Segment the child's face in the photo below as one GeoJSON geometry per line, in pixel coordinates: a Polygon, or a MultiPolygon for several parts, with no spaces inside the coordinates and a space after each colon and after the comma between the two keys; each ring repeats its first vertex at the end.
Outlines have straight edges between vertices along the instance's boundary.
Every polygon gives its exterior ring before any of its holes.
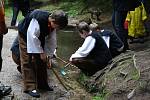
{"type": "Polygon", "coordinates": [[[79,33],[80,37],[85,39],[87,37],[87,33],[83,30],[81,31],[79,31],[79,33]]]}

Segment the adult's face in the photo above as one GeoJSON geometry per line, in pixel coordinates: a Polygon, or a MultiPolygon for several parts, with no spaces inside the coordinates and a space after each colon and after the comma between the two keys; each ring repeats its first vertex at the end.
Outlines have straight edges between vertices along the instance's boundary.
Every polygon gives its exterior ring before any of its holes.
{"type": "Polygon", "coordinates": [[[59,27],[59,25],[55,23],[55,20],[50,18],[48,20],[48,26],[49,30],[54,29],[60,28],[59,27]]]}

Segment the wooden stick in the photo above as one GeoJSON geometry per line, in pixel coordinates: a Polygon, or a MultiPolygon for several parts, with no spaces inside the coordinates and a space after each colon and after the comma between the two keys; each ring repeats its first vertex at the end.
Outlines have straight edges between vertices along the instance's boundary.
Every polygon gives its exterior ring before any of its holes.
{"type": "Polygon", "coordinates": [[[68,91],[68,89],[65,85],[61,79],[58,74],[53,67],[51,68],[56,77],[65,89],[68,91]]]}
{"type": "Polygon", "coordinates": [[[57,56],[56,58],[65,63],[70,63],[66,61],[57,56]]]}
{"type": "Polygon", "coordinates": [[[67,63],[67,67],[66,65],[67,68],[68,64],[72,66],[73,67],[77,67],[71,63],[72,62],[66,61],[57,56],[56,58],[63,62],[63,63],[67,63]]]}

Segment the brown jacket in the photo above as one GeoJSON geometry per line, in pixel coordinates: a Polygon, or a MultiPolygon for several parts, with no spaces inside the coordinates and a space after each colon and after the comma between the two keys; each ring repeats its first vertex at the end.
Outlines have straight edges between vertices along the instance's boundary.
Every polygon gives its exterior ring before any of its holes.
{"type": "Polygon", "coordinates": [[[4,4],[3,0],[1,0],[0,3],[0,35],[6,34],[8,31],[8,29],[5,23],[5,17],[4,8],[4,4]]]}

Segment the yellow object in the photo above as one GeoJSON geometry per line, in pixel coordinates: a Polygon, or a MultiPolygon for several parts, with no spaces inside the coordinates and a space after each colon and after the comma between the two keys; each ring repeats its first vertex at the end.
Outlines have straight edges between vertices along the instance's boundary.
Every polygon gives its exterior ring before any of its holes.
{"type": "Polygon", "coordinates": [[[137,37],[144,36],[145,31],[144,22],[147,18],[147,16],[143,3],[142,5],[134,9],[136,10],[132,11],[129,11],[126,18],[126,21],[128,21],[128,34],[129,36],[137,38],[137,37]]]}

